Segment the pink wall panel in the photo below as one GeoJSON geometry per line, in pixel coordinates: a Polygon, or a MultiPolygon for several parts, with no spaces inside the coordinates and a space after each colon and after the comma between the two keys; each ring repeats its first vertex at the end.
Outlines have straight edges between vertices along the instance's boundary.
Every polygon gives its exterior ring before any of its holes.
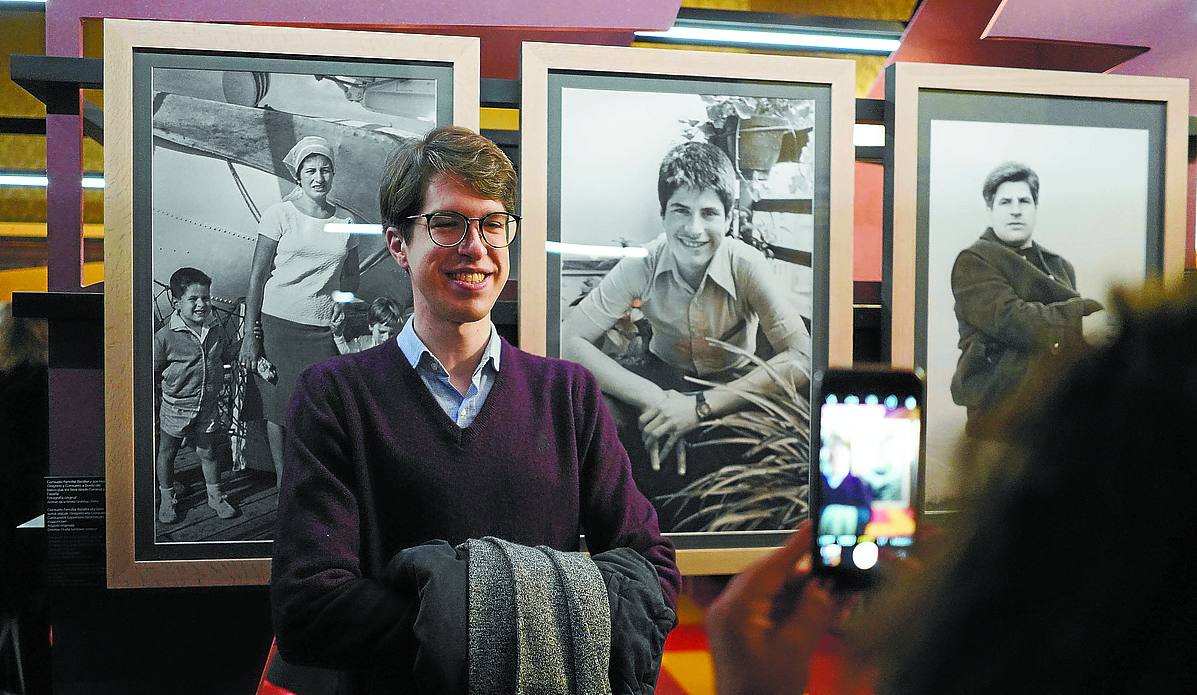
{"type": "Polygon", "coordinates": [[[884,178],[884,167],[878,163],[857,162],[855,166],[854,209],[854,244],[853,277],[855,281],[867,281],[880,282],[882,275],[883,192],[884,178]]]}

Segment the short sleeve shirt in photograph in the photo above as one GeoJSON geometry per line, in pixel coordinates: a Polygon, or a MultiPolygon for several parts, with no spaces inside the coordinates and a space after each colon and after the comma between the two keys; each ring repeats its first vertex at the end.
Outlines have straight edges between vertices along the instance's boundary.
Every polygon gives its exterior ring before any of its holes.
{"type": "Polygon", "coordinates": [[[330,293],[339,289],[340,270],[348,250],[357,246],[357,237],[346,232],[324,230],[329,223],[353,223],[353,215],[338,207],[333,217],[325,219],[308,216],[297,208],[292,201],[287,200],[266,209],[259,223],[259,233],[277,242],[274,264],[264,289],[262,311],[272,316],[307,325],[327,325],[331,319],[333,301],[330,293]]]}
{"type": "Polygon", "coordinates": [[[758,325],[777,351],[795,348],[805,355],[810,353],[810,336],[793,301],[787,300],[784,276],[775,272],[761,251],[734,237],[723,238],[697,288],[692,288],[682,277],[663,233],[646,245],[646,257],[624,257],[574,309],[598,329],[610,328],[636,304],[651,323],[653,332],[649,348],[657,357],[699,378],[743,366],[748,360],[707,342],[709,336],[736,346],[751,354],[755,352],[758,325]]]}

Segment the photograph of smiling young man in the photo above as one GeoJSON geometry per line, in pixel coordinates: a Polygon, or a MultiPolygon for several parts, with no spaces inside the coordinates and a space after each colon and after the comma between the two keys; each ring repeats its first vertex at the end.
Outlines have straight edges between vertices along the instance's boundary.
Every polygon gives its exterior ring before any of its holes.
{"type": "MultiPolygon", "coordinates": [[[[438,128],[399,149],[382,174],[380,201],[387,246],[395,262],[410,275],[415,311],[394,340],[317,364],[302,374],[290,407],[271,589],[274,625],[281,654],[290,662],[345,671],[346,692],[414,692],[419,645],[414,635],[423,591],[399,581],[400,551],[438,540],[454,546],[489,536],[525,546],[577,551],[583,533],[591,555],[620,550],[649,572],[642,597],[656,597],[656,615],[671,616],[680,581],[672,544],[660,534],[654,508],[635,486],[628,458],[594,376],[575,363],[525,353],[499,337],[490,315],[510,272],[509,249],[521,226],[516,210],[517,177],[509,160],[494,143],[462,127],[438,128]]],[[[625,643],[612,627],[612,654],[625,643]]]]}
{"type": "Polygon", "coordinates": [[[1024,381],[1035,354],[1060,354],[1084,343],[1081,319],[1103,309],[1102,304],[1078,293],[1076,272],[1069,261],[1034,241],[1041,182],[1034,170],[1019,162],[1004,162],[986,176],[981,192],[989,217],[989,226],[975,243],[959,253],[951,272],[951,286],[959,332],[960,357],[950,386],[953,401],[967,409],[966,433],[976,436],[994,436],[982,430],[977,418],[998,405],[1024,381]]]}
{"type": "Polygon", "coordinates": [[[754,364],[748,356],[756,352],[759,328],[774,352],[768,362],[775,373],[806,389],[811,339],[806,326],[764,253],[732,234],[740,183],[728,154],[712,143],[691,141],[671,147],[660,162],[657,179],[661,233],[644,245],[645,255],[622,258],[563,320],[562,355],[591,369],[622,416],[624,443],[632,453],[638,484],[656,501],[668,531],[702,531],[684,522],[692,507],[666,503],[666,497],[692,481],[740,459],[744,450],[729,446],[690,447],[683,434],[697,441],[703,436],[693,430],[706,420],[752,406],[741,392],[770,393],[780,388],[765,368],[754,364]],[[651,324],[651,339],[639,364],[624,366],[599,348],[606,335],[634,307],[651,324]],[[679,457],[686,465],[661,465],[664,456],[679,457]],[[716,384],[713,388],[700,385],[687,376],[716,384]],[[738,351],[719,346],[711,338],[735,346],[738,351]]]}

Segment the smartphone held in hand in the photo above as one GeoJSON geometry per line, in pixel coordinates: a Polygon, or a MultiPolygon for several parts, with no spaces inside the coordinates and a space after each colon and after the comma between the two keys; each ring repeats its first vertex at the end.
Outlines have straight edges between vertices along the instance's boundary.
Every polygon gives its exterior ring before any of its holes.
{"type": "Polygon", "coordinates": [[[832,369],[816,373],[813,404],[819,408],[812,439],[819,443],[817,465],[812,467],[810,488],[814,538],[812,557],[815,573],[834,576],[837,587],[848,589],[868,587],[877,581],[880,555],[887,550],[903,557],[912,547],[922,503],[922,472],[924,389],[922,378],[910,371],[865,368],[846,370],[832,369]]]}

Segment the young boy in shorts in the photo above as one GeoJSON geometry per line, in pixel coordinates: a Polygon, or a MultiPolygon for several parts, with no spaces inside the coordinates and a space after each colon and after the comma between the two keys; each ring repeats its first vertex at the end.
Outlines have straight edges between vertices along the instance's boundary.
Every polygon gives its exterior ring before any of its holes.
{"type": "Polygon", "coordinates": [[[158,444],[156,460],[156,470],[161,497],[158,518],[161,523],[174,523],[178,516],[176,511],[177,497],[174,485],[174,461],[184,438],[191,437],[199,458],[207,492],[208,504],[222,520],[234,517],[238,513],[221,492],[216,447],[219,429],[217,400],[224,380],[224,366],[234,358],[234,350],[223,329],[214,321],[210,296],[211,278],[198,269],[183,267],[174,272],[170,279],[170,289],[176,310],[154,336],[154,358],[155,382],[160,395],[158,444]]]}
{"type": "Polygon", "coordinates": [[[389,297],[380,295],[368,307],[367,322],[369,333],[353,338],[347,338],[344,334],[344,313],[338,314],[331,325],[334,341],[340,354],[358,352],[378,345],[396,336],[405,321],[397,302],[389,297]]]}

